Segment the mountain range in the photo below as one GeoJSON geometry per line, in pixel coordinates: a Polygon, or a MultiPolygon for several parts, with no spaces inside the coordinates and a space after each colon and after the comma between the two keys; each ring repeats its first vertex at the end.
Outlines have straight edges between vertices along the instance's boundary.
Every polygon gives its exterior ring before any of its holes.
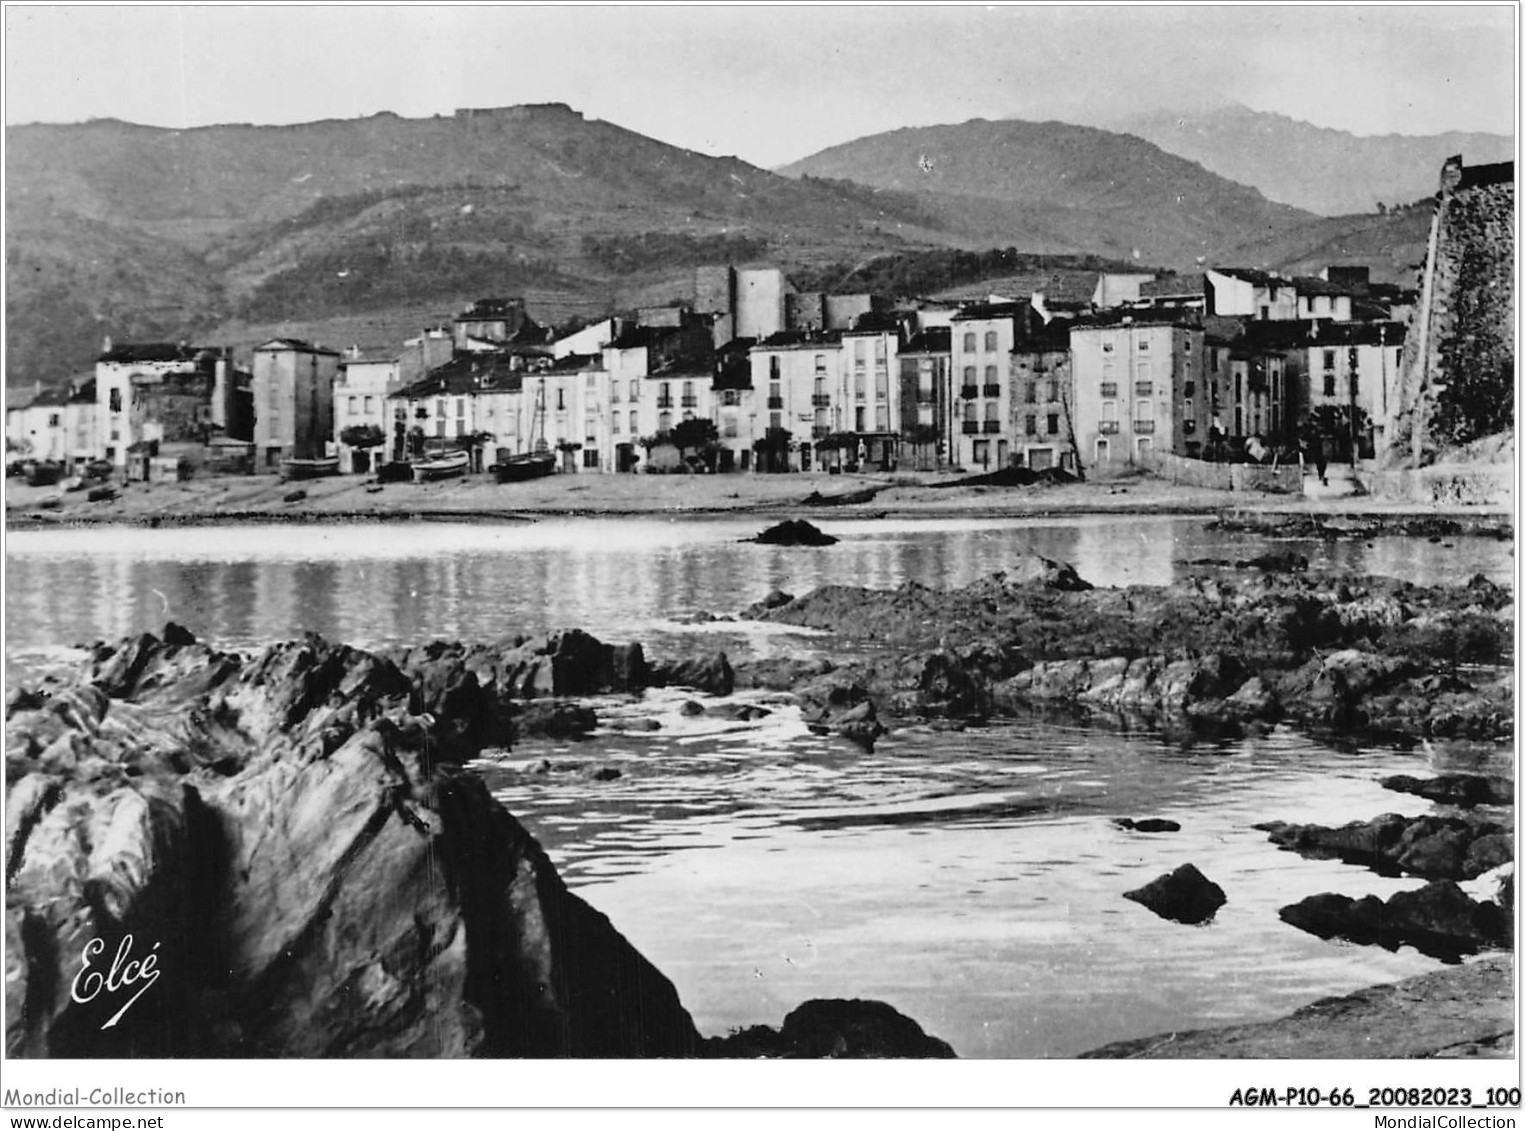
{"type": "Polygon", "coordinates": [[[1443,161],[1459,153],[1468,165],[1512,160],[1514,139],[1496,134],[1456,132],[1422,136],[1392,134],[1367,136],[1316,126],[1279,114],[1252,110],[1238,103],[1190,112],[1152,112],[1109,122],[1107,128],[1134,135],[1231,180],[1256,187],[1269,198],[1324,216],[1375,212],[1379,206],[1400,206],[1434,195],[1443,161]]]}
{"type": "MultiPolygon", "coordinates": [[[[119,340],[188,338],[239,347],[279,334],[315,337],[331,345],[389,346],[479,297],[523,293],[538,318],[556,321],[683,298],[697,263],[768,261],[798,272],[922,249],[1018,247],[1025,252],[1093,253],[1146,266],[1188,269],[1202,261],[1265,264],[1317,253],[1339,241],[1324,222],[1135,137],[1058,123],[978,122],[877,135],[822,152],[779,172],[675,147],[552,103],[407,120],[391,114],[277,127],[240,124],[174,131],[114,121],[7,127],[7,384],[54,383],[90,365],[105,334],[119,340]]],[[[1367,218],[1363,238],[1377,259],[1397,218],[1367,218]]]]}

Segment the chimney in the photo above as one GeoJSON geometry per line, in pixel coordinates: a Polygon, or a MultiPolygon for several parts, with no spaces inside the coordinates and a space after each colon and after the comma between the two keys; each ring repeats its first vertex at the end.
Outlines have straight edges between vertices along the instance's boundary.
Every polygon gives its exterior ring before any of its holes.
{"type": "Polygon", "coordinates": [[[102,353],[109,353],[113,348],[113,342],[110,335],[107,335],[103,338],[102,353]]]}

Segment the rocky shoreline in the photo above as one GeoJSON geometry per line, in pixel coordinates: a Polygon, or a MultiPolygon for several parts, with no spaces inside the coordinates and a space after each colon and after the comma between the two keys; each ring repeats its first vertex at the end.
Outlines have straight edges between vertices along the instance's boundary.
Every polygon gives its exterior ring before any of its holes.
{"type": "MultiPolygon", "coordinates": [[[[1512,594],[1481,578],[1449,587],[1212,566],[1171,588],[1096,590],[1064,564],[1031,557],[961,590],[828,588],[798,597],[774,592],[740,615],[830,631],[842,645],[839,660],[731,660],[721,652],[662,659],[576,631],[487,643],[446,641],[369,653],[311,636],[245,656],[216,650],[181,629],[94,646],[78,669],[8,693],[6,732],[7,1049],[17,1056],[946,1056],[954,1051],[881,1002],[809,1002],[772,1029],[700,1036],[674,988],[605,918],[567,890],[539,846],[465,765],[481,751],[532,734],[581,734],[598,722],[585,698],[672,685],[724,696],[751,686],[792,692],[811,727],[869,747],[888,728],[919,720],[960,727],[1030,710],[1078,712],[1108,724],[1221,734],[1286,723],[1346,740],[1507,742],[1513,738],[1512,594]],[[145,974],[144,947],[171,977],[110,1028],[101,1023],[126,995],[78,999],[75,976],[94,939],[145,974]]],[[[1316,911],[1345,914],[1326,934],[1385,945],[1449,938],[1450,956],[1513,945],[1502,924],[1512,913],[1512,783],[1457,776],[1395,785],[1468,807],[1461,816],[1377,820],[1341,831],[1266,825],[1287,847],[1416,874],[1448,886],[1422,901],[1406,934],[1383,929],[1385,911],[1331,892],[1316,911]]],[[[1306,928],[1323,935],[1329,920],[1309,914],[1306,928]]],[[[1223,892],[1189,914],[1210,917],[1223,892]]]]}

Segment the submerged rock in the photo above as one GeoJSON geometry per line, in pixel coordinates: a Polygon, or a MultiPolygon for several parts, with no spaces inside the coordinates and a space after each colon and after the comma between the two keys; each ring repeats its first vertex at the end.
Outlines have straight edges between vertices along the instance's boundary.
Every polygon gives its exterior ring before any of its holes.
{"type": "Polygon", "coordinates": [[[824,533],[808,521],[790,519],[777,524],[758,534],[753,540],[760,544],[786,546],[822,547],[836,544],[840,540],[824,533]]]}
{"type": "Polygon", "coordinates": [[[1187,863],[1139,888],[1125,893],[1123,897],[1139,903],[1163,918],[1191,925],[1199,924],[1210,920],[1227,901],[1222,889],[1203,875],[1194,865],[1187,863]]]}
{"type": "Polygon", "coordinates": [[[1381,785],[1387,789],[1416,795],[1438,803],[1470,808],[1482,805],[1512,805],[1514,800],[1514,782],[1508,778],[1458,773],[1454,774],[1442,774],[1426,779],[1400,774],[1381,779],[1381,785]]]}
{"type": "Polygon", "coordinates": [[[1321,893],[1280,909],[1279,916],[1288,924],[1323,938],[1338,938],[1361,944],[1374,944],[1393,951],[1405,943],[1429,955],[1453,962],[1480,949],[1512,945],[1512,917],[1496,903],[1475,901],[1451,880],[1438,880],[1415,890],[1396,893],[1385,902],[1372,895],[1357,899],[1334,893],[1321,893]]]}
{"type": "Polygon", "coordinates": [[[1114,819],[1113,823],[1118,827],[1124,830],[1148,833],[1180,832],[1181,826],[1177,821],[1160,818],[1147,818],[1137,820],[1125,817],[1114,819]]]}
{"type": "Polygon", "coordinates": [[[724,651],[703,656],[669,661],[653,661],[650,666],[649,677],[652,686],[667,687],[684,687],[721,697],[731,696],[735,687],[735,674],[724,651]]]}
{"type": "Polygon", "coordinates": [[[1455,817],[1424,816],[1412,818],[1386,813],[1372,820],[1355,822],[1335,828],[1270,821],[1253,826],[1268,833],[1272,843],[1311,859],[1336,859],[1392,875],[1407,873],[1431,879],[1469,880],[1513,859],[1513,838],[1509,830],[1498,823],[1473,816],[1455,817]]]}
{"type": "Polygon", "coordinates": [[[883,1002],[864,1000],[816,1000],[806,1002],[788,1015],[779,1031],[760,1025],[708,1042],[707,1055],[729,1057],[836,1058],[953,1058],[956,1054],[946,1042],[925,1033],[919,1024],[883,1002]]]}

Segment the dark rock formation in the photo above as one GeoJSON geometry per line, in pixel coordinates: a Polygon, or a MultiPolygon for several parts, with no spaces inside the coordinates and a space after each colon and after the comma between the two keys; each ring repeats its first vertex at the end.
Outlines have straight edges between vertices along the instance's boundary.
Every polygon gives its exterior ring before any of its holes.
{"type": "Polygon", "coordinates": [[[700,1041],[670,984],[597,913],[565,889],[539,846],[458,762],[472,753],[459,730],[409,710],[415,686],[387,660],[311,638],[267,649],[246,662],[194,645],[136,639],[93,657],[86,681],[17,703],[7,722],[7,767],[23,770],[7,806],[7,1050],[16,1056],[682,1056],[697,1053],[700,1041]],[[69,989],[93,939],[104,941],[103,964],[126,945],[135,959],[153,953],[162,975],[111,1029],[101,1026],[127,994],[75,1002],[69,989]]]}
{"type": "Polygon", "coordinates": [[[1386,813],[1370,821],[1354,822],[1338,828],[1270,822],[1254,826],[1269,833],[1271,842],[1311,859],[1337,859],[1391,875],[1407,873],[1431,879],[1469,880],[1513,859],[1513,837],[1505,825],[1475,817],[1424,816],[1412,818],[1386,813]]]}
{"type": "MultiPolygon", "coordinates": [[[[1409,743],[1422,736],[1504,739],[1513,732],[1512,599],[1508,591],[1476,578],[1465,586],[1424,588],[1380,578],[1334,578],[1296,572],[1236,578],[1194,577],[1169,587],[1091,590],[1066,567],[1033,558],[961,589],[941,591],[910,582],[890,592],[830,585],[785,602],[758,602],[744,616],[833,632],[848,655],[854,641],[864,644],[863,655],[836,661],[848,681],[863,685],[884,717],[971,718],[1055,707],[1140,720],[1168,729],[1186,727],[1222,730],[1287,719],[1313,729],[1367,733],[1409,743]]],[[[780,689],[811,674],[776,661],[748,668],[746,682],[780,689]]]]}
{"type": "Polygon", "coordinates": [[[735,675],[724,652],[716,652],[705,656],[669,661],[652,661],[649,670],[650,685],[660,687],[685,687],[722,697],[731,695],[735,687],[735,675]]]}
{"type": "Polygon", "coordinates": [[[1193,559],[1183,564],[1194,566],[1208,566],[1221,568],[1256,569],[1268,572],[1298,573],[1307,571],[1309,567],[1308,559],[1302,555],[1288,551],[1279,553],[1273,552],[1248,559],[1193,559]]]}
{"type": "Polygon", "coordinates": [[[1423,779],[1407,775],[1393,775],[1380,780],[1383,787],[1394,791],[1412,794],[1440,803],[1469,809],[1481,805],[1512,805],[1514,798],[1514,782],[1507,778],[1458,773],[1438,775],[1432,778],[1423,779]]]}
{"type": "Polygon", "coordinates": [[[1210,920],[1227,901],[1222,889],[1203,875],[1194,865],[1188,863],[1167,874],[1161,876],[1140,888],[1124,893],[1124,897],[1139,903],[1164,918],[1187,924],[1199,924],[1210,920]]]}
{"type": "Polygon", "coordinates": [[[758,534],[752,541],[760,544],[799,547],[823,547],[836,544],[839,540],[832,536],[825,534],[808,521],[790,519],[777,524],[758,534]]]}
{"type": "Polygon", "coordinates": [[[883,1002],[862,1000],[817,1000],[808,1001],[790,1013],[779,1031],[760,1025],[708,1042],[708,1055],[731,1057],[826,1058],[951,1058],[956,1055],[948,1044],[925,1033],[919,1025],[883,1002]]]}
{"type": "Polygon", "coordinates": [[[1167,1033],[1119,1042],[1081,1054],[1081,1058],[1276,1059],[1416,1059],[1473,1055],[1509,1059],[1514,1048],[1514,965],[1512,956],[1486,956],[1460,966],[1448,967],[1394,983],[1366,988],[1349,995],[1322,999],[1277,1020],[1223,1028],[1167,1033]]]}
{"type": "Polygon", "coordinates": [[[1182,826],[1174,820],[1158,818],[1133,819],[1124,817],[1114,819],[1113,823],[1118,827],[1125,830],[1149,833],[1179,832],[1182,826]]]}
{"type": "MultiPolygon", "coordinates": [[[[6,732],[6,1051],[17,1057],[663,1057],[738,1054],[723,1042],[705,1047],[671,985],[597,912],[567,890],[538,844],[462,765],[508,716],[590,721],[577,704],[536,695],[572,688],[627,686],[640,652],[612,650],[579,633],[488,648],[442,643],[396,652],[401,663],[309,636],[243,658],[207,647],[174,629],[95,648],[76,676],[8,696],[6,732]],[[80,970],[136,961],[143,993],[70,994],[80,970]]],[[[779,1038],[790,1055],[926,1055],[947,1049],[899,1016],[872,1005],[796,1017],[779,1038]]],[[[596,783],[618,779],[615,766],[572,766],[596,783]]]]}
{"type": "Polygon", "coordinates": [[[514,731],[518,737],[569,738],[588,734],[597,727],[597,718],[593,709],[583,704],[561,700],[531,700],[519,705],[513,716],[514,731]]]}
{"type": "Polygon", "coordinates": [[[1371,895],[1358,899],[1331,893],[1319,894],[1280,909],[1279,916],[1289,924],[1325,939],[1338,938],[1362,944],[1376,944],[1392,951],[1405,944],[1448,962],[1489,947],[1512,946],[1512,916],[1496,903],[1475,901],[1450,880],[1437,880],[1415,890],[1396,893],[1385,902],[1371,895]]]}
{"type": "Polygon", "coordinates": [[[833,672],[797,686],[795,691],[805,722],[817,730],[834,732],[871,749],[876,739],[885,733],[867,689],[860,683],[833,672]]]}

